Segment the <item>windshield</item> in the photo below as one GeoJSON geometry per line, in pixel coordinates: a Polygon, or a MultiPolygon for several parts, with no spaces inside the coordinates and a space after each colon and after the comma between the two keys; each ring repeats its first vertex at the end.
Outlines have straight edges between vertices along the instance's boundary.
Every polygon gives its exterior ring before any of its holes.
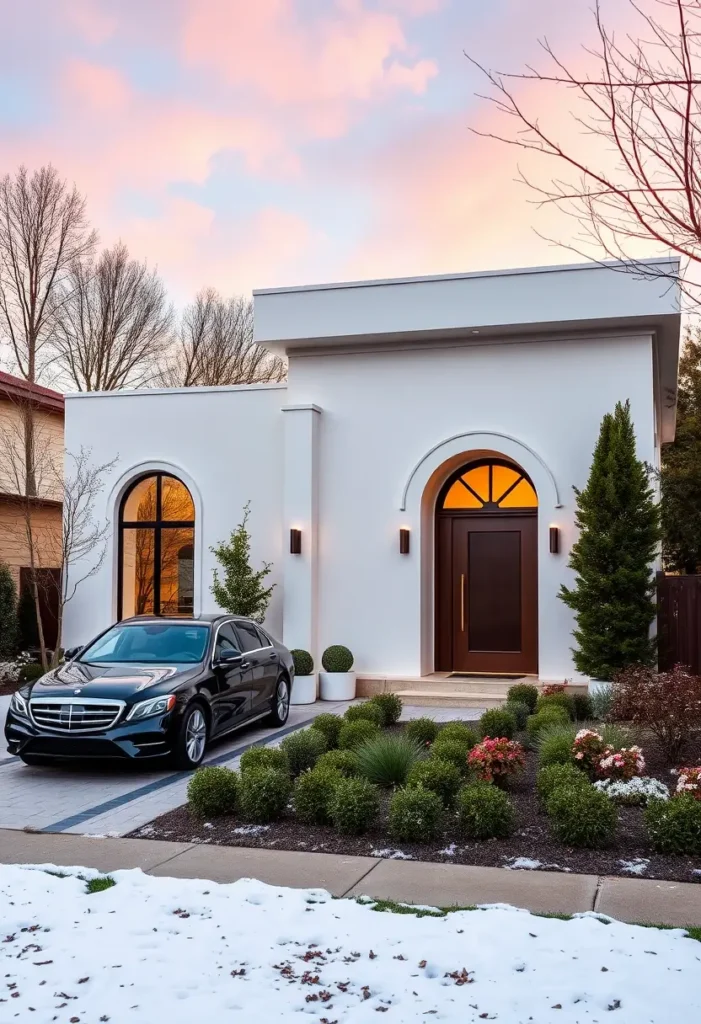
{"type": "Polygon", "coordinates": [[[78,660],[82,662],[97,663],[142,663],[164,665],[201,662],[204,658],[207,647],[209,627],[205,625],[196,625],[189,623],[146,623],[142,624],[118,624],[82,651],[78,660]]]}

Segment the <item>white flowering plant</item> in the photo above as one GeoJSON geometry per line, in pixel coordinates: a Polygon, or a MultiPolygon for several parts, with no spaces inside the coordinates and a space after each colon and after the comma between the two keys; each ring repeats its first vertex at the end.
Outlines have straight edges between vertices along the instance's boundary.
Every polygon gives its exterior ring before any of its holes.
{"type": "Polygon", "coordinates": [[[33,660],[31,656],[27,651],[19,653],[14,659],[8,661],[0,662],[0,683],[18,683],[21,669],[33,660]]]}
{"type": "Polygon", "coordinates": [[[659,780],[648,777],[635,777],[628,780],[603,779],[594,783],[595,788],[604,794],[615,803],[631,806],[644,805],[651,799],[669,800],[670,796],[668,787],[659,780]]]}

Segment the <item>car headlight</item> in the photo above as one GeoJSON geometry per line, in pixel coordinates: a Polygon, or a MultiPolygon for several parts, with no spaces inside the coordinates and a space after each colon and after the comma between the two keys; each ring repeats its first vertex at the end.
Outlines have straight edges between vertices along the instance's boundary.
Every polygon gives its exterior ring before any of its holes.
{"type": "Polygon", "coordinates": [[[22,717],[28,717],[28,709],[27,702],[23,696],[17,691],[12,696],[10,704],[10,709],[16,714],[22,717]]]}
{"type": "Polygon", "coordinates": [[[127,715],[127,720],[139,720],[144,718],[167,713],[175,706],[176,700],[176,696],[171,694],[136,703],[131,709],[127,715]]]}

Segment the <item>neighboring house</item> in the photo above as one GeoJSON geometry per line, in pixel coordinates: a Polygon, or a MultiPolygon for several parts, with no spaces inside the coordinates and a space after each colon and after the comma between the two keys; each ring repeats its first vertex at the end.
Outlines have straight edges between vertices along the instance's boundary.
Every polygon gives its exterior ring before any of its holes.
{"type": "Polygon", "coordinates": [[[31,576],[30,535],[31,529],[45,636],[48,647],[52,647],[56,639],[57,584],[61,559],[63,446],[64,428],[64,397],[59,393],[0,371],[0,560],[10,566],[19,594],[28,587],[31,576]],[[25,465],[25,421],[30,415],[34,428],[35,494],[27,496],[25,465]]]}
{"type": "MultiPolygon", "coordinates": [[[[113,525],[107,557],[98,572],[83,583],[66,613],[66,644],[80,643],[118,618],[141,612],[186,615],[211,610],[212,545],[228,536],[251,501],[252,562],[272,561],[275,589],[266,624],[290,646],[309,649],[317,660],[327,644],[350,646],[360,676],[399,680],[437,672],[534,674],[547,681],[577,676],[571,657],[573,617],[557,593],[573,576],[566,563],[576,534],[573,486],[585,486],[602,417],[620,400],[630,399],[640,458],[659,468],[661,444],[674,438],[680,323],[678,296],[668,282],[596,264],[258,291],[255,295],[255,340],[290,359],[288,384],[67,395],[67,448],[90,444],[98,464],[120,457],[98,501],[97,512],[113,525]]],[[[650,261],[650,270],[670,274],[674,261],[650,261]]]]}

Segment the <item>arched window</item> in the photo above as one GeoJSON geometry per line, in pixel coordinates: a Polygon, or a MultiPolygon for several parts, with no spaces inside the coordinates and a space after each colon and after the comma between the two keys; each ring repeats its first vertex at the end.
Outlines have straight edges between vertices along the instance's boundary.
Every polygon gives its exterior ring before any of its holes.
{"type": "Polygon", "coordinates": [[[488,511],[537,509],[538,503],[536,492],[529,478],[519,467],[500,460],[483,460],[463,467],[448,480],[439,497],[438,509],[442,511],[488,511]]]}
{"type": "Polygon", "coordinates": [[[190,616],[194,610],[194,534],[195,516],[194,503],[187,487],[175,477],[162,473],[154,473],[136,481],[125,494],[120,507],[119,540],[118,619],[143,614],[190,616]]]}

